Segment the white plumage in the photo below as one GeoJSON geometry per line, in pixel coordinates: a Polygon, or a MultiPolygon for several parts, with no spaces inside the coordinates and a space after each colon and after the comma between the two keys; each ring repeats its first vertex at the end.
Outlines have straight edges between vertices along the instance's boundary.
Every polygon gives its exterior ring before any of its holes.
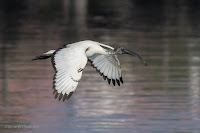
{"type": "MultiPolygon", "coordinates": [[[[100,74],[103,75],[104,79],[106,79],[106,77],[109,83],[110,85],[110,82],[111,78],[114,85],[115,85],[115,81],[117,81],[117,84],[120,85],[120,81],[119,83],[120,78],[121,76],[122,77],[121,72],[121,69],[119,61],[117,58],[117,55],[112,55],[114,54],[110,55],[110,54],[105,55],[98,54],[94,55],[88,58],[90,62],[91,62],[93,67],[95,67],[100,74]]],[[[122,78],[121,78],[121,82],[123,83],[123,82],[122,78]]]]}
{"type": "Polygon", "coordinates": [[[52,61],[52,64],[55,70],[54,80],[53,82],[53,86],[55,97],[56,99],[59,95],[59,100],[63,99],[64,102],[66,100],[64,99],[69,99],[77,87],[82,75],[84,69],[86,65],[88,60],[90,61],[92,66],[97,70],[104,79],[105,81],[107,78],[109,85],[111,81],[111,79],[114,86],[116,81],[119,86],[121,81],[122,84],[123,82],[121,72],[120,62],[119,61],[117,57],[117,54],[130,54],[139,57],[143,62],[146,65],[145,61],[138,55],[135,53],[124,49],[124,48],[120,47],[116,49],[110,46],[96,42],[87,40],[88,41],[83,41],[71,44],[65,45],[64,47],[57,50],[51,50],[47,52],[42,55],[35,58],[32,60],[45,59],[51,57],[52,61]]]}

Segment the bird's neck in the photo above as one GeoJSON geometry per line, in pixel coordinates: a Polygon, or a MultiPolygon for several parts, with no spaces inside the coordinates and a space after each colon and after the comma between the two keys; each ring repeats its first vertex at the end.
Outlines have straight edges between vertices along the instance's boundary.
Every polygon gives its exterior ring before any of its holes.
{"type": "Polygon", "coordinates": [[[80,46],[85,50],[85,53],[87,57],[93,56],[95,54],[103,54],[103,55],[107,54],[111,54],[112,51],[109,51],[101,46],[103,44],[100,44],[97,42],[87,40],[85,41],[80,42],[80,46]]]}
{"type": "Polygon", "coordinates": [[[87,57],[93,56],[95,54],[100,54],[104,55],[109,54],[109,53],[99,46],[97,47],[90,47],[86,48],[86,52],[85,52],[87,57]]]}

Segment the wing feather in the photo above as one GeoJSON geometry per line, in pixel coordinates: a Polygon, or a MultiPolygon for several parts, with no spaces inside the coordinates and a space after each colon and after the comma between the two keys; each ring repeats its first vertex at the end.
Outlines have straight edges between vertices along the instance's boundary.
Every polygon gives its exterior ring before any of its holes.
{"type": "Polygon", "coordinates": [[[104,62],[103,64],[104,60],[103,59],[101,60],[95,64],[93,65],[98,68],[99,68],[105,64],[104,62]]]}
{"type": "Polygon", "coordinates": [[[64,82],[68,81],[68,79],[65,74],[64,76],[56,79],[56,81],[55,85],[59,86],[59,85],[64,83],[64,82]]]}
{"type": "Polygon", "coordinates": [[[103,74],[107,77],[108,76],[109,68],[109,64],[108,62],[105,68],[105,70],[103,74]]]}
{"type": "Polygon", "coordinates": [[[60,84],[60,87],[58,84],[58,93],[65,92],[64,90],[66,86],[68,86],[70,82],[69,78],[68,80],[65,80],[67,81],[62,84],[60,84]]]}
{"type": "Polygon", "coordinates": [[[112,67],[113,68],[112,75],[112,81],[114,86],[115,86],[115,82],[116,76],[115,77],[116,73],[115,75],[116,71],[116,69],[113,65],[112,67]]]}
{"type": "Polygon", "coordinates": [[[103,65],[101,69],[100,68],[100,72],[104,74],[105,69],[106,70],[108,62],[104,62],[106,63],[102,63],[103,65]]]}
{"type": "Polygon", "coordinates": [[[72,86],[73,82],[69,82],[71,83],[68,83],[67,87],[66,85],[64,91],[62,91],[68,94],[70,93],[70,90],[72,86]]]}
{"type": "Polygon", "coordinates": [[[102,63],[98,65],[97,68],[99,70],[103,69],[103,68],[105,65],[105,63],[102,63]]]}
{"type": "Polygon", "coordinates": [[[109,65],[108,76],[106,76],[110,79],[112,79],[112,66],[114,65],[110,64],[109,65]]]}
{"type": "Polygon", "coordinates": [[[78,49],[69,47],[65,47],[54,52],[53,56],[52,57],[52,64],[54,68],[56,73],[54,76],[53,86],[55,97],[56,98],[58,97],[59,100],[63,99],[64,102],[66,100],[64,99],[69,99],[77,87],[78,83],[78,82],[81,78],[82,74],[82,71],[77,71],[80,69],[84,69],[87,62],[87,58],[85,54],[85,51],[81,51],[81,49],[78,49]]]}
{"type": "Polygon", "coordinates": [[[96,66],[103,58],[103,56],[98,56],[93,60],[95,61],[93,61],[96,66]]]}
{"type": "Polygon", "coordinates": [[[101,63],[105,60],[103,60],[103,56],[100,56],[102,57],[97,60],[99,61],[94,62],[94,66],[96,67],[101,64],[103,64],[101,63]]]}
{"type": "Polygon", "coordinates": [[[119,80],[119,74],[118,69],[115,69],[115,71],[116,79],[119,80]]]}
{"type": "Polygon", "coordinates": [[[101,75],[103,75],[104,80],[107,79],[109,84],[112,79],[113,85],[115,85],[115,80],[120,87],[120,82],[122,78],[121,73],[121,69],[119,61],[117,57],[117,55],[104,55],[96,54],[88,58],[91,63],[91,65],[99,71],[101,75]]]}

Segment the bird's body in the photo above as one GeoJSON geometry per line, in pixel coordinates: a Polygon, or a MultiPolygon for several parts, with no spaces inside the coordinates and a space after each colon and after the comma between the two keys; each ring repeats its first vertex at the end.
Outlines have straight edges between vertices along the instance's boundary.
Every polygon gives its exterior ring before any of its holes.
{"type": "Polygon", "coordinates": [[[137,54],[120,47],[116,49],[110,46],[96,42],[87,40],[71,44],[65,45],[64,47],[57,50],[51,50],[44,54],[33,59],[33,60],[44,59],[51,57],[52,61],[52,64],[56,72],[54,76],[53,86],[55,97],[55,98],[59,97],[59,100],[63,99],[63,102],[65,99],[69,99],[77,87],[78,83],[81,79],[82,73],[86,65],[88,60],[90,61],[92,66],[97,69],[97,70],[104,79],[105,81],[107,78],[109,85],[112,79],[113,86],[114,84],[115,86],[115,81],[119,86],[121,81],[121,83],[123,83],[119,61],[117,57],[117,54],[130,54],[138,57],[146,64],[142,58],[138,55],[137,54]]]}

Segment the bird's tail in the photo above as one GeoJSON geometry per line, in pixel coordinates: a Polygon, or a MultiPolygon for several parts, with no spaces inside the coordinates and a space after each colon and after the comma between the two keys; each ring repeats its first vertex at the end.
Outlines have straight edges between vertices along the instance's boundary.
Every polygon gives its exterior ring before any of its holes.
{"type": "Polygon", "coordinates": [[[37,56],[31,60],[34,60],[32,61],[37,60],[41,60],[46,59],[52,56],[55,51],[56,50],[51,50],[39,56],[37,56]]]}

